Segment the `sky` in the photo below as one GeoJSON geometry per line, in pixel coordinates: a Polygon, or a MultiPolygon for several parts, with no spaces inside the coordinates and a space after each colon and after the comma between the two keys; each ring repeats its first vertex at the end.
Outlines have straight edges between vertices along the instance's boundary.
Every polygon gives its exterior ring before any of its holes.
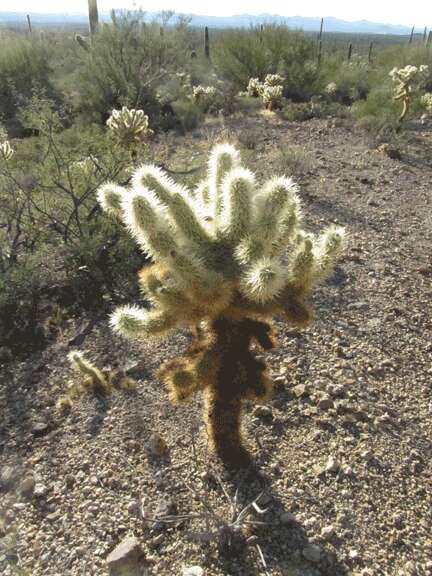
{"type": "MultiPolygon", "coordinates": [[[[98,0],[98,6],[100,10],[107,10],[113,8],[124,8],[141,7],[147,11],[159,11],[165,9],[170,9],[179,12],[218,16],[227,16],[246,13],[251,14],[269,13],[285,16],[331,16],[351,21],[364,19],[374,22],[432,27],[432,2],[428,0],[411,0],[407,2],[392,0],[363,0],[359,1],[341,0],[298,0],[273,0],[269,2],[265,0],[220,0],[216,2],[205,2],[201,0],[98,0]]],[[[0,11],[45,12],[87,12],[87,0],[38,0],[36,4],[34,0],[0,0],[0,11]]]]}

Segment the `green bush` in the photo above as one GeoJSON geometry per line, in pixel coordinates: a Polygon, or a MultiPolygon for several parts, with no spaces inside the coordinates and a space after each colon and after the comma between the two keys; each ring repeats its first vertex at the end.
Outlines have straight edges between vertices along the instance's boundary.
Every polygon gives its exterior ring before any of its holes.
{"type": "Polygon", "coordinates": [[[393,101],[391,87],[387,83],[372,89],[369,93],[366,100],[356,102],[352,107],[352,112],[354,116],[358,121],[359,125],[371,132],[376,133],[384,131],[393,131],[397,129],[398,125],[398,105],[393,101]]]}
{"type": "Polygon", "coordinates": [[[7,128],[12,135],[22,133],[22,127],[17,117],[18,112],[31,96],[35,88],[40,88],[45,90],[48,95],[53,96],[55,92],[50,79],[50,62],[48,46],[31,38],[15,35],[0,39],[0,115],[7,128]]]}
{"type": "Polygon", "coordinates": [[[318,79],[318,70],[314,62],[315,58],[315,43],[301,32],[291,30],[281,25],[268,25],[261,31],[258,27],[247,30],[230,30],[221,32],[216,41],[214,52],[214,63],[221,77],[234,83],[238,90],[245,90],[251,77],[256,77],[263,81],[266,74],[277,73],[285,77],[284,88],[284,96],[297,100],[307,99],[314,93],[318,79]]]}
{"type": "Polygon", "coordinates": [[[150,117],[152,128],[157,126],[160,109],[155,96],[157,88],[166,82],[170,75],[184,66],[188,58],[187,26],[182,20],[175,25],[165,29],[165,33],[160,36],[160,25],[144,23],[140,12],[112,12],[112,24],[102,27],[94,38],[88,51],[77,46],[81,59],[81,68],[78,78],[79,90],[81,97],[80,109],[96,121],[105,122],[113,108],[119,108],[124,105],[134,108],[142,108],[150,117]]]}

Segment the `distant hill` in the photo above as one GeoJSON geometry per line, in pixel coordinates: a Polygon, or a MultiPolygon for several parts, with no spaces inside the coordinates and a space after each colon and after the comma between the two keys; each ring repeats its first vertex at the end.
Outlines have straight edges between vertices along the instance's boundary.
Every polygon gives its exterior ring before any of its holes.
{"type": "MultiPolygon", "coordinates": [[[[231,16],[203,16],[191,14],[187,15],[176,14],[176,16],[188,16],[191,20],[191,24],[198,27],[207,26],[213,28],[225,28],[248,27],[268,23],[283,23],[292,28],[308,31],[319,31],[321,17],[309,17],[293,16],[287,17],[269,14],[253,15],[246,14],[231,16]]],[[[325,17],[324,24],[324,31],[329,32],[379,34],[408,35],[412,29],[408,26],[377,23],[364,20],[351,22],[332,17],[325,17]]],[[[57,26],[86,25],[88,21],[86,14],[78,13],[65,13],[51,14],[30,13],[32,23],[37,26],[57,26]]],[[[0,26],[26,26],[26,14],[21,12],[0,12],[0,26]]],[[[102,12],[100,16],[103,21],[110,21],[109,12],[102,12]]],[[[157,18],[158,13],[146,13],[146,20],[157,18]]],[[[423,32],[419,28],[416,32],[423,32]]]]}

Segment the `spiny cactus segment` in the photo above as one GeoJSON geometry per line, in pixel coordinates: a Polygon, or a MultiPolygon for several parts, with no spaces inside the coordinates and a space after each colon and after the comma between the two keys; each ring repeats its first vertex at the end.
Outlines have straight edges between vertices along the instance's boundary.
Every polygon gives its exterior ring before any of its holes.
{"type": "Polygon", "coordinates": [[[9,161],[12,157],[14,154],[14,150],[11,146],[8,140],[3,141],[5,142],[0,143],[0,158],[4,159],[5,161],[9,161]]]}
{"type": "Polygon", "coordinates": [[[267,74],[263,83],[260,82],[258,78],[250,78],[247,88],[247,94],[252,97],[261,97],[266,109],[271,111],[280,108],[282,104],[283,90],[283,84],[284,80],[283,77],[277,74],[267,74]]]}
{"type": "Polygon", "coordinates": [[[121,219],[143,250],[153,258],[154,264],[143,269],[139,276],[141,287],[151,303],[150,310],[128,305],[117,309],[110,318],[114,330],[127,337],[142,339],[164,335],[181,326],[191,328],[195,336],[186,355],[165,364],[160,372],[174,401],[186,400],[197,390],[205,390],[208,432],[218,453],[227,462],[239,464],[247,458],[239,427],[244,399],[266,400],[272,390],[264,362],[255,358],[250,348],[254,342],[266,350],[274,346],[270,320],[275,315],[281,315],[294,325],[303,326],[311,320],[313,314],[304,300],[318,282],[328,276],[344,242],[344,229],[332,225],[316,237],[301,230],[301,211],[297,185],[288,177],[275,177],[260,185],[252,172],[241,166],[239,152],[230,144],[220,144],[211,151],[206,178],[193,190],[180,186],[158,168],[144,165],[135,172],[130,190],[109,182],[99,190],[98,199],[105,211],[121,219]]]}
{"type": "Polygon", "coordinates": [[[122,145],[126,147],[132,146],[141,142],[149,138],[153,135],[153,131],[149,127],[148,117],[143,110],[137,109],[130,109],[125,106],[120,110],[113,110],[106,124],[116,140],[122,145]]]}
{"type": "Polygon", "coordinates": [[[214,86],[205,86],[199,85],[193,87],[192,94],[192,98],[197,104],[201,104],[205,106],[208,106],[212,104],[215,98],[217,90],[214,86]]]}
{"type": "Polygon", "coordinates": [[[419,67],[409,65],[399,69],[396,67],[391,70],[389,74],[394,83],[394,100],[402,102],[403,107],[399,119],[401,123],[406,116],[414,96],[421,84],[428,75],[429,69],[427,65],[422,65],[419,67]]]}
{"type": "Polygon", "coordinates": [[[432,93],[426,92],[421,98],[421,102],[428,114],[432,115],[432,93]]]}
{"type": "Polygon", "coordinates": [[[337,86],[335,82],[329,82],[325,88],[325,93],[329,95],[329,96],[333,96],[337,91],[337,86]]]}

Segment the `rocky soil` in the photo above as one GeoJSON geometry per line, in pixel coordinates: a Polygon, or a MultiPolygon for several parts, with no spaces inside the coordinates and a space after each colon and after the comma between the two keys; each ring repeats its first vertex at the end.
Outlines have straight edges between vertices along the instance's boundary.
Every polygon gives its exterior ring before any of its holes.
{"type": "Polygon", "coordinates": [[[152,374],[161,364],[186,346],[188,335],[183,332],[163,342],[128,343],[110,333],[106,317],[65,321],[57,338],[47,349],[26,359],[11,361],[5,355],[0,370],[0,573],[6,575],[63,576],[117,574],[121,563],[130,562],[131,574],[208,576],[231,575],[311,576],[352,574],[367,576],[432,576],[432,252],[432,125],[413,127],[399,144],[401,159],[391,159],[346,119],[324,119],[294,124],[270,118],[231,119],[225,124],[213,123],[182,139],[167,139],[154,145],[167,164],[208,150],[213,140],[227,138],[249,143],[244,157],[260,175],[293,170],[300,184],[306,222],[313,231],[332,221],[348,227],[350,244],[333,277],[313,295],[317,319],[302,332],[276,321],[280,346],[267,357],[277,388],[267,407],[247,407],[244,432],[256,463],[254,469],[237,473],[226,471],[210,453],[202,423],[200,398],[187,405],[171,406],[165,390],[152,374]],[[84,397],[64,416],[54,406],[74,377],[66,353],[78,347],[98,366],[120,366],[139,382],[136,391],[121,391],[104,398],[84,397]]]}

